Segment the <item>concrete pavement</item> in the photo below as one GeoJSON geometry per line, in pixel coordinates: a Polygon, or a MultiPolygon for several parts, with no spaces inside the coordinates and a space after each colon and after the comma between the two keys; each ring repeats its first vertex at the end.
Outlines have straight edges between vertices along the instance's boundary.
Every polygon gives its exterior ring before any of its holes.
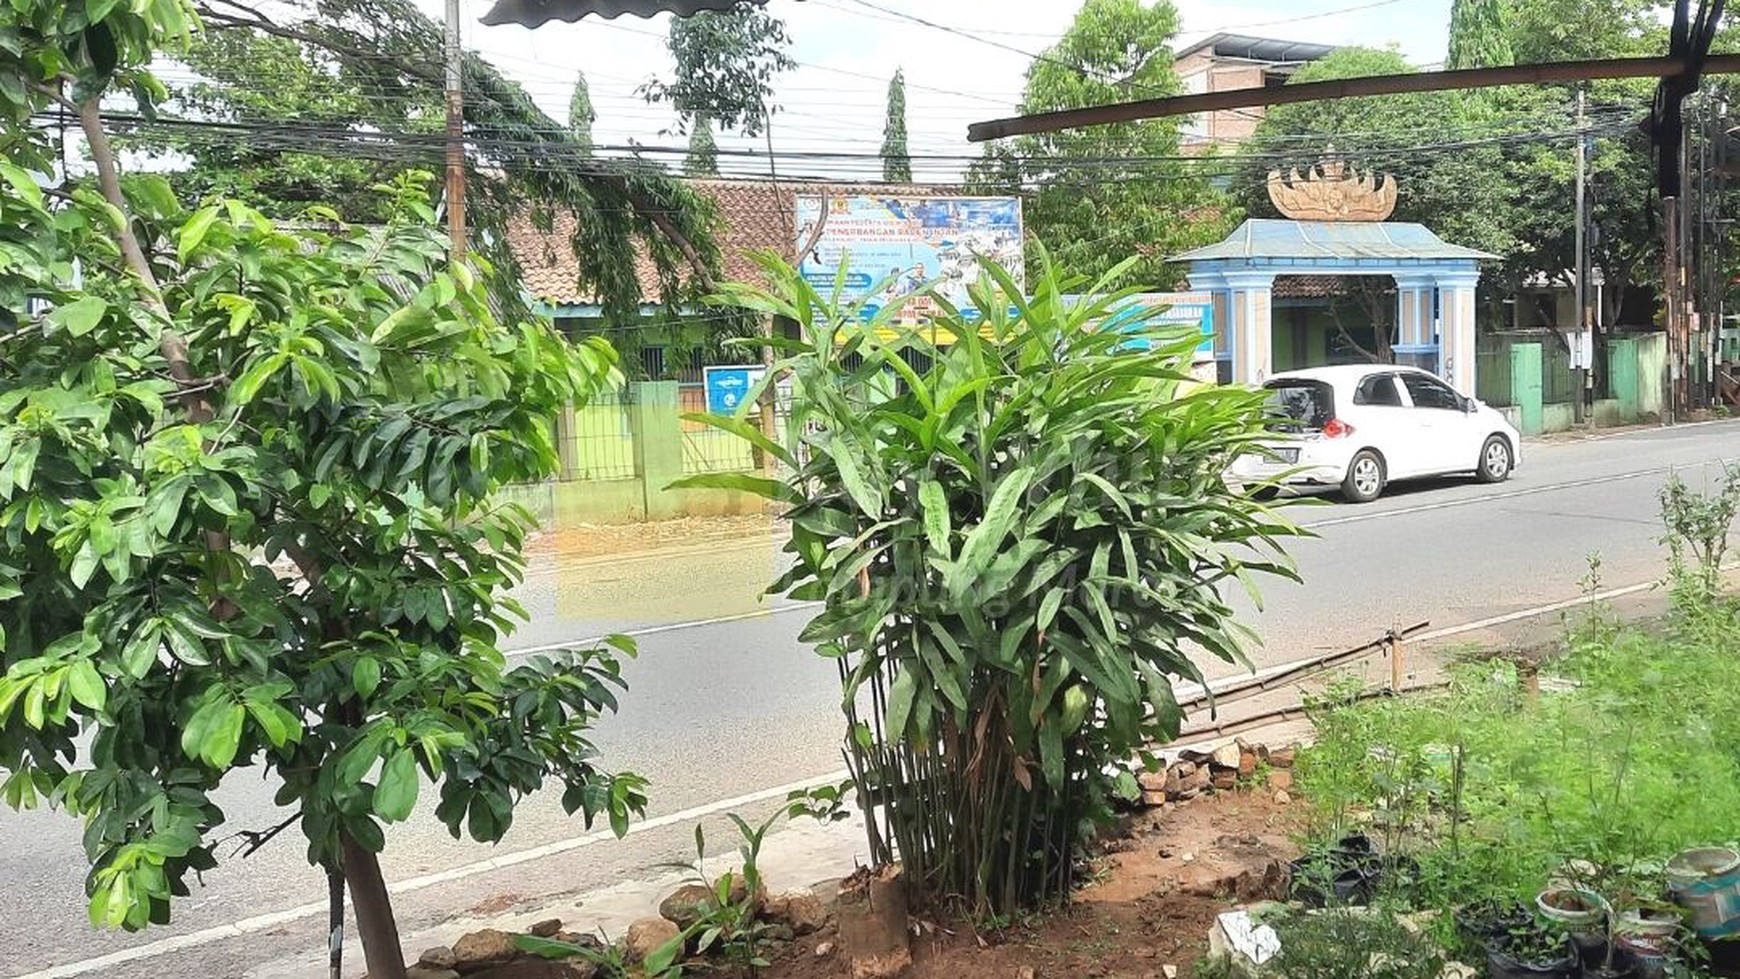
{"type": "MultiPolygon", "coordinates": [[[[780,562],[771,536],[765,540],[705,546],[629,560],[552,561],[536,568],[519,595],[534,619],[515,639],[522,646],[574,640],[622,629],[641,630],[642,657],[628,667],[623,713],[600,727],[597,740],[606,761],[638,770],[653,779],[654,816],[684,816],[639,832],[627,842],[572,842],[586,832],[548,797],[528,800],[504,843],[492,848],[452,841],[429,813],[393,829],[383,864],[389,880],[416,885],[396,898],[407,933],[477,907],[498,911],[647,874],[655,862],[687,856],[694,818],[712,818],[716,801],[739,796],[744,811],[770,805],[761,791],[838,770],[838,688],[834,668],[795,641],[806,612],[756,598],[780,562]]],[[[1696,485],[1713,476],[1715,459],[1740,456],[1740,423],[1719,423],[1526,448],[1524,466],[1510,483],[1490,487],[1455,481],[1396,487],[1374,505],[1302,508],[1294,516],[1321,536],[1292,546],[1306,584],[1268,583],[1264,611],[1241,606],[1266,643],[1251,659],[1262,666],[1364,642],[1393,624],[1430,619],[1436,627],[1478,620],[1575,596],[1590,553],[1601,554],[1605,584],[1624,585],[1652,578],[1662,568],[1656,493],[1674,469],[1696,485]]],[[[53,964],[57,975],[235,977],[321,945],[323,885],[305,863],[293,833],[249,860],[225,863],[177,907],[173,925],[138,935],[93,933],[85,922],[79,825],[61,813],[0,813],[0,976],[27,975],[53,964]],[[93,959],[142,947],[162,954],[104,967],[93,959]],[[243,918],[304,910],[236,926],[243,918]]],[[[271,787],[244,771],[226,783],[219,799],[236,830],[272,825],[271,787]]],[[[722,819],[712,819],[710,839],[729,841],[722,819]]],[[[1220,664],[1210,674],[1227,676],[1240,668],[1220,664]]]]}

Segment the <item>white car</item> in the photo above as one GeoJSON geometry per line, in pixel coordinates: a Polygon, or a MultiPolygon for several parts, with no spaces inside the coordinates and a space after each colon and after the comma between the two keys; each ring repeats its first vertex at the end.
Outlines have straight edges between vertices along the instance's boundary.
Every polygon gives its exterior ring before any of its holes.
{"type": "Polygon", "coordinates": [[[1457,392],[1437,376],[1417,368],[1389,365],[1359,365],[1317,368],[1276,374],[1262,386],[1269,391],[1275,439],[1266,446],[1267,453],[1245,455],[1235,462],[1230,475],[1243,484],[1275,481],[1288,486],[1338,487],[1350,502],[1368,502],[1377,498],[1392,480],[1470,473],[1484,483],[1505,481],[1520,462],[1521,437],[1500,412],[1457,392]]]}

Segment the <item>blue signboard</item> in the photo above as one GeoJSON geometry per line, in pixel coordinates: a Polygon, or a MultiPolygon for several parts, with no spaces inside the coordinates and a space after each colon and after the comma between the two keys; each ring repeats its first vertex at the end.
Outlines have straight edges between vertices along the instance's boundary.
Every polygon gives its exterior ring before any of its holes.
{"type": "Polygon", "coordinates": [[[710,366],[704,368],[704,387],[708,412],[721,415],[734,415],[749,393],[765,374],[765,368],[760,365],[747,366],[710,366]]]}
{"type": "Polygon", "coordinates": [[[1206,294],[1190,293],[1154,293],[1131,296],[1106,319],[1105,328],[1125,330],[1175,325],[1182,327],[1195,327],[1201,336],[1198,354],[1213,357],[1215,341],[1212,297],[1206,294]]]}
{"type": "MultiPolygon", "coordinates": [[[[1021,206],[1018,198],[937,197],[933,198],[843,197],[798,197],[796,207],[798,247],[806,244],[820,221],[821,233],[799,269],[807,281],[825,293],[832,291],[842,262],[847,266],[843,301],[865,303],[864,314],[867,319],[889,303],[932,286],[952,304],[971,315],[968,287],[980,279],[980,258],[996,261],[1019,282],[1023,283],[1024,247],[1021,206]]],[[[927,302],[921,298],[913,303],[920,308],[927,302]]]]}

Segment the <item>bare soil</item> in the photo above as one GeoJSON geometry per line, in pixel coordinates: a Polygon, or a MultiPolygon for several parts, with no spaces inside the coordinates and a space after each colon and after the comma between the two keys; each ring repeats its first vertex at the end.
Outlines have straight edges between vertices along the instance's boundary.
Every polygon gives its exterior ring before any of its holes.
{"type": "Polygon", "coordinates": [[[758,515],[685,518],[620,525],[577,524],[557,529],[547,529],[537,533],[527,549],[535,554],[563,561],[608,557],[678,548],[704,547],[757,539],[771,539],[782,527],[773,515],[758,515]]]}
{"type": "MultiPolygon", "coordinates": [[[[1286,884],[1285,863],[1298,853],[1291,839],[1298,815],[1270,789],[1252,789],[1205,797],[1135,815],[1126,834],[1105,844],[1093,882],[1080,891],[1069,908],[1000,930],[984,932],[961,920],[919,920],[913,944],[914,965],[903,975],[912,979],[1160,979],[1171,974],[1189,978],[1208,949],[1208,933],[1217,914],[1243,904],[1279,896],[1286,884]]],[[[850,975],[850,966],[838,949],[838,938],[831,926],[815,935],[800,939],[773,957],[772,967],[760,973],[761,979],[839,979],[850,975]]]]}

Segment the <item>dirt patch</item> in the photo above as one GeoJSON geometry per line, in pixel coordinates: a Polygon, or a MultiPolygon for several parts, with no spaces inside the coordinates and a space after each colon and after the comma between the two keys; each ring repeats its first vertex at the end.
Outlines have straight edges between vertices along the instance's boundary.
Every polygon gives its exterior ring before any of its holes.
{"type": "MultiPolygon", "coordinates": [[[[1298,817],[1291,806],[1276,802],[1271,791],[1223,793],[1136,816],[1128,835],[1108,843],[1096,864],[1095,878],[1066,910],[1005,929],[983,932],[959,921],[921,921],[922,934],[914,940],[910,979],[1096,979],[1158,979],[1170,975],[1193,977],[1195,963],[1207,953],[1207,934],[1216,915],[1241,903],[1264,899],[1285,884],[1284,863],[1297,853],[1289,839],[1298,817]]],[[[761,975],[762,979],[842,979],[850,969],[838,951],[838,938],[832,928],[789,945],[761,975]]]]}
{"type": "Polygon", "coordinates": [[[537,532],[528,549],[537,555],[566,561],[672,549],[701,547],[757,539],[771,539],[784,526],[771,515],[697,517],[619,525],[596,525],[584,524],[537,532]]]}

